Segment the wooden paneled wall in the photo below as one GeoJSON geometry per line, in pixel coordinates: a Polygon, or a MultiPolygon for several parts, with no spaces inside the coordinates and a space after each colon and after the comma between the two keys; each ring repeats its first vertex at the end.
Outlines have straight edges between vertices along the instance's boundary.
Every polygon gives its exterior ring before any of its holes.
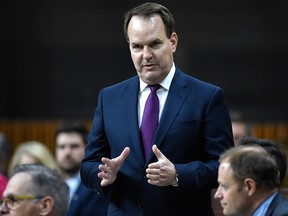
{"type": "MultiPolygon", "coordinates": [[[[62,120],[46,121],[36,121],[38,120],[26,121],[16,120],[12,121],[4,120],[0,120],[0,132],[4,133],[10,141],[14,149],[21,143],[27,141],[36,140],[41,142],[48,146],[51,151],[54,152],[55,134],[57,129],[62,120]]],[[[85,124],[89,131],[91,126],[91,121],[80,121],[85,124]]]]}
{"type": "MultiPolygon", "coordinates": [[[[62,120],[53,120],[47,121],[41,120],[15,120],[11,121],[7,120],[0,120],[0,132],[3,132],[11,142],[14,150],[21,142],[32,140],[36,140],[41,142],[47,145],[52,152],[54,152],[54,138],[56,130],[58,126],[62,120]]],[[[253,123],[252,126],[252,130],[253,136],[260,138],[270,139],[283,144],[286,148],[287,153],[288,151],[288,123],[253,123]]],[[[86,125],[89,131],[91,127],[91,120],[83,120],[82,122],[86,125]]],[[[287,176],[284,182],[285,188],[288,188],[288,178],[287,176]]]]}
{"type": "MultiPolygon", "coordinates": [[[[52,152],[54,152],[54,138],[56,130],[58,126],[61,122],[61,120],[47,121],[39,121],[35,120],[31,121],[27,121],[15,120],[11,121],[5,120],[0,120],[0,132],[3,132],[11,142],[14,150],[20,143],[25,141],[32,140],[36,140],[41,142],[47,145],[52,152]]],[[[286,150],[288,153],[288,123],[256,123],[252,125],[252,133],[254,137],[273,140],[282,144],[286,146],[286,150]]],[[[212,195],[212,203],[216,216],[223,216],[221,207],[218,200],[214,200],[213,196],[215,191],[213,191],[211,195],[212,195]]],[[[287,174],[283,184],[282,192],[288,199],[288,179],[287,174]]],[[[92,121],[87,120],[86,121],[82,121],[87,127],[88,130],[90,130],[92,121]]]]}
{"type": "MultiPolygon", "coordinates": [[[[58,126],[62,120],[26,120],[15,120],[11,121],[7,120],[0,120],[0,132],[3,132],[10,140],[14,148],[20,143],[24,141],[31,140],[37,140],[42,142],[46,144],[49,148],[53,148],[54,144],[54,137],[56,130],[58,126]]],[[[269,139],[274,140],[283,144],[288,148],[288,123],[256,123],[252,125],[252,132],[254,137],[269,139]]],[[[87,129],[89,130],[91,126],[91,120],[82,120],[83,123],[87,125],[87,129]]]]}
{"type": "Polygon", "coordinates": [[[288,123],[254,123],[252,127],[253,131],[253,135],[256,137],[274,140],[280,143],[281,143],[287,147],[288,147],[288,123]]]}

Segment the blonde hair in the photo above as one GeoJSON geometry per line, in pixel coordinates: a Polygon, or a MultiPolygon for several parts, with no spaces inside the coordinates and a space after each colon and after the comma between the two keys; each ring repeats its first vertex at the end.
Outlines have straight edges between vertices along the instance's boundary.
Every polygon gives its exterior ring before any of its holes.
{"type": "Polygon", "coordinates": [[[35,163],[37,163],[55,170],[59,170],[59,168],[52,153],[51,152],[43,143],[36,141],[28,141],[23,143],[22,143],[18,146],[13,154],[8,168],[8,172],[9,176],[10,176],[13,170],[16,165],[20,164],[22,157],[27,155],[35,159],[35,163]]]}

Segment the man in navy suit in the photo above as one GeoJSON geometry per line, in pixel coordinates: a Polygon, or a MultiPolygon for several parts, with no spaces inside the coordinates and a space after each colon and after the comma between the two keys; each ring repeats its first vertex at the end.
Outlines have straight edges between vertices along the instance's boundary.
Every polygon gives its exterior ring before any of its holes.
{"type": "Polygon", "coordinates": [[[173,17],[168,9],[158,3],[145,3],[132,9],[125,15],[124,26],[125,34],[128,41],[132,59],[138,75],[113,86],[105,88],[99,94],[98,103],[81,167],[81,178],[85,185],[103,195],[109,194],[108,216],[149,216],[214,215],[211,205],[211,189],[217,187],[217,176],[219,154],[233,146],[233,141],[230,117],[223,91],[218,87],[204,82],[185,74],[174,64],[173,55],[176,50],[178,42],[178,37],[174,29],[174,22],[173,17]],[[159,101],[159,109],[158,124],[146,158],[142,142],[145,133],[141,133],[142,121],[145,103],[150,93],[149,85],[155,85],[160,84],[157,94],[159,101]]]}
{"type": "Polygon", "coordinates": [[[263,148],[253,144],[245,146],[239,146],[228,150],[221,155],[218,176],[219,187],[214,195],[215,199],[219,199],[225,216],[288,216],[288,200],[279,192],[280,182],[280,173],[276,162],[272,155],[263,148]]]}
{"type": "Polygon", "coordinates": [[[65,180],[69,187],[70,195],[70,202],[68,211],[66,216],[103,216],[107,214],[108,197],[104,197],[98,196],[98,194],[86,188],[81,181],[80,176],[80,165],[84,155],[85,146],[87,142],[88,132],[86,128],[83,124],[76,122],[63,122],[59,127],[56,132],[55,141],[56,139],[56,147],[55,152],[56,160],[61,170],[65,180]]]}

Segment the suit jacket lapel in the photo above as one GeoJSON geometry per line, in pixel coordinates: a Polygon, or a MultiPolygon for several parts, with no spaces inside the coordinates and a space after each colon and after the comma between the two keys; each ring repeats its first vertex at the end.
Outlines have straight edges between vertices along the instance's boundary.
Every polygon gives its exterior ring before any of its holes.
{"type": "Polygon", "coordinates": [[[269,206],[265,215],[265,216],[269,216],[272,215],[273,211],[274,211],[275,207],[278,203],[283,201],[285,198],[278,192],[273,199],[269,206]]]}
{"type": "Polygon", "coordinates": [[[135,150],[138,157],[143,163],[144,165],[144,155],[141,142],[138,119],[138,108],[137,110],[138,104],[139,83],[139,79],[136,75],[128,84],[125,89],[124,92],[123,97],[122,95],[124,106],[126,111],[126,118],[128,122],[128,128],[132,144],[134,146],[134,150],[135,150]]]}

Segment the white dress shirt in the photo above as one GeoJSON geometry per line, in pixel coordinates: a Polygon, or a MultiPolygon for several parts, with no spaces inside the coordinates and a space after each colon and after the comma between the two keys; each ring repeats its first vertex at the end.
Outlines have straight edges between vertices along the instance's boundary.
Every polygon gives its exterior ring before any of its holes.
{"type": "MultiPolygon", "coordinates": [[[[159,121],[160,121],[165,104],[167,98],[171,83],[175,73],[175,67],[174,62],[170,70],[170,71],[163,81],[159,83],[162,86],[158,89],[157,94],[157,95],[159,99],[159,121]]],[[[143,114],[146,101],[151,91],[147,84],[145,83],[140,79],[140,89],[138,99],[138,112],[139,128],[141,127],[142,119],[143,114]]]]}

